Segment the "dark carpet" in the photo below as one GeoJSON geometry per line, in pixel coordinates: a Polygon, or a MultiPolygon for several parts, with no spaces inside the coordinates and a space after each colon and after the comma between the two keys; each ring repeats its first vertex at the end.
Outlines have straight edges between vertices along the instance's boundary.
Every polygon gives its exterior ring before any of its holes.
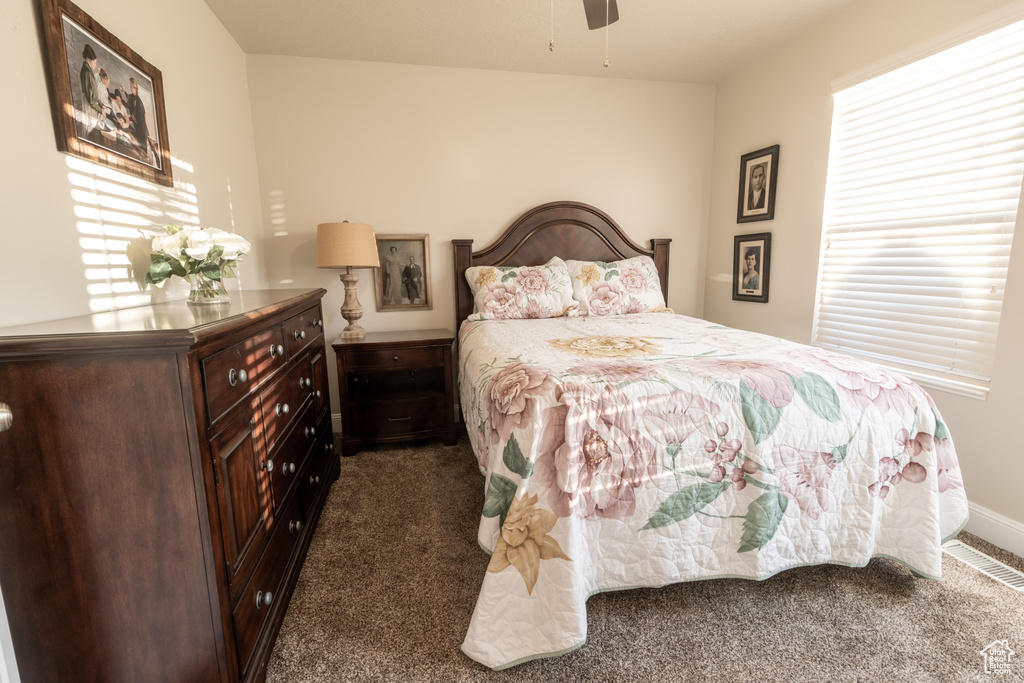
{"type": "MultiPolygon", "coordinates": [[[[485,483],[467,441],[451,447],[435,444],[364,452],[341,461],[341,476],[332,488],[268,667],[269,683],[356,681],[633,681],[653,682],[772,681],[1024,681],[1024,596],[950,557],[944,557],[942,582],[914,579],[908,570],[889,560],[874,560],[865,568],[822,566],[791,570],[764,581],[714,580],[594,595],[588,602],[588,643],[570,654],[494,672],[467,658],[460,649],[489,558],[475,542],[485,483]],[[985,674],[981,650],[995,640],[1005,640],[1017,652],[1006,675],[985,674]]],[[[963,533],[962,541],[1022,571],[1024,560],[963,533]]]]}

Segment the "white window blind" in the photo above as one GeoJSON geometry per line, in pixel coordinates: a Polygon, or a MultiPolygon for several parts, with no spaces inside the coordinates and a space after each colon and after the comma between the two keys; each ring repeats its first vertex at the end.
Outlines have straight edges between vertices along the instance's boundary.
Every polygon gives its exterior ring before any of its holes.
{"type": "Polygon", "coordinates": [[[923,369],[941,378],[956,376],[985,381],[990,379],[1005,280],[1024,173],[1024,22],[1020,22],[836,93],[814,329],[814,344],[923,369]]]}

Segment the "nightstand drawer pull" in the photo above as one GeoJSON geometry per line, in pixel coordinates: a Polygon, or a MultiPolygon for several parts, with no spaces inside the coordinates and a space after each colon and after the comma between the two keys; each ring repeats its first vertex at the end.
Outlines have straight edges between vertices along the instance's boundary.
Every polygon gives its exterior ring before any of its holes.
{"type": "Polygon", "coordinates": [[[293,338],[297,341],[301,339],[305,339],[306,335],[305,331],[295,330],[293,333],[293,338]]]}
{"type": "Polygon", "coordinates": [[[301,521],[289,521],[289,533],[294,533],[297,531],[301,531],[303,525],[301,521]]]}
{"type": "Polygon", "coordinates": [[[318,475],[313,475],[315,476],[310,476],[309,481],[311,486],[315,486],[319,484],[320,482],[320,476],[318,475]]]}
{"type": "Polygon", "coordinates": [[[305,435],[307,438],[316,436],[316,432],[315,427],[306,427],[304,431],[305,435]]]}
{"type": "Polygon", "coordinates": [[[269,459],[261,463],[260,469],[264,471],[271,472],[274,468],[274,461],[269,459]]]}
{"type": "Polygon", "coordinates": [[[285,404],[277,403],[275,409],[278,416],[284,414],[288,414],[290,411],[290,407],[286,402],[285,404]]]}
{"type": "Polygon", "coordinates": [[[248,377],[246,370],[238,370],[231,368],[228,374],[228,379],[230,386],[234,386],[239,382],[243,383],[247,381],[248,377]]]}
{"type": "Polygon", "coordinates": [[[7,430],[13,425],[13,413],[9,406],[5,403],[0,403],[0,432],[7,430]]]}
{"type": "Polygon", "coordinates": [[[412,419],[412,416],[405,416],[407,417],[403,417],[397,418],[389,417],[386,419],[390,422],[395,422],[408,421],[412,419]]]}
{"type": "Polygon", "coordinates": [[[271,358],[275,358],[275,357],[284,355],[284,348],[281,344],[275,345],[272,344],[270,347],[270,354],[271,358]]]}
{"type": "Polygon", "coordinates": [[[309,378],[304,378],[300,377],[299,384],[300,388],[309,388],[312,384],[312,380],[309,378]]]}
{"type": "Polygon", "coordinates": [[[393,357],[393,361],[397,362],[400,360],[398,355],[394,355],[393,357]]]}
{"type": "Polygon", "coordinates": [[[282,468],[283,475],[294,474],[296,470],[296,465],[293,463],[286,463],[282,468]]]}

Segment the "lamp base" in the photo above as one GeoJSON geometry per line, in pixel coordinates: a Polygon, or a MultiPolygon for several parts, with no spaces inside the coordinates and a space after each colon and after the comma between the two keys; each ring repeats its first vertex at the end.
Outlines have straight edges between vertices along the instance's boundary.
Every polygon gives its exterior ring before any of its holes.
{"type": "Polygon", "coordinates": [[[342,317],[350,324],[340,334],[342,339],[353,340],[365,338],[366,330],[356,322],[363,314],[363,309],[358,300],[356,290],[359,276],[353,272],[351,267],[347,267],[346,272],[339,275],[340,279],[344,284],[345,298],[341,310],[342,317]]]}

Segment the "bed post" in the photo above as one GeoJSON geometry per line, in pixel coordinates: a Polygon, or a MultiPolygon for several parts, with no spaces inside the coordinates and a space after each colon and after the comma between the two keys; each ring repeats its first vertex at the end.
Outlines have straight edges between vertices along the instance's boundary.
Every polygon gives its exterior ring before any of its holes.
{"type": "Polygon", "coordinates": [[[668,285],[669,245],[672,240],[669,238],[656,238],[651,240],[651,246],[653,253],[652,257],[657,271],[658,271],[662,290],[667,306],[668,304],[668,285]]]}
{"type": "Polygon", "coordinates": [[[462,323],[472,312],[473,299],[471,290],[465,278],[465,272],[472,264],[472,239],[452,239],[454,260],[455,292],[455,312],[456,316],[455,325],[456,337],[462,323]]]}

